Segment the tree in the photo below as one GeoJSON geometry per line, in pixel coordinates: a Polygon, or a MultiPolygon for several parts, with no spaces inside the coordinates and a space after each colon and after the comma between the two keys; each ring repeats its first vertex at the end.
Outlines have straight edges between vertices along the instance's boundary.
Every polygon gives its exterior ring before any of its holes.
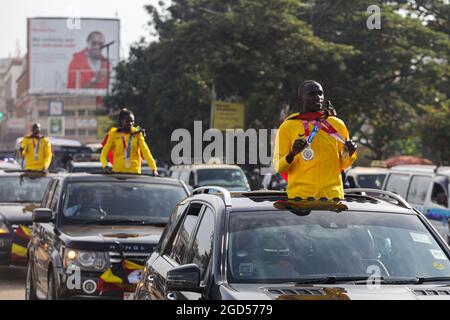
{"type": "Polygon", "coordinates": [[[211,100],[211,89],[214,84],[220,99],[236,98],[246,104],[246,127],[273,128],[278,127],[280,110],[288,105],[291,111],[298,111],[297,88],[303,80],[314,79],[324,84],[325,91],[359,143],[371,149],[375,158],[383,158],[398,153],[420,153],[422,136],[418,128],[432,108],[440,108],[449,96],[449,68],[448,7],[442,6],[444,0],[430,1],[307,0],[173,0],[166,10],[153,6],[146,6],[151,18],[150,22],[159,36],[159,41],[148,44],[141,42],[133,46],[128,60],[121,63],[117,69],[117,79],[112,96],[107,99],[109,106],[128,106],[135,111],[137,118],[148,130],[152,149],[159,159],[170,160],[170,134],[176,128],[186,128],[192,131],[193,120],[202,120],[206,129],[208,125],[211,100]],[[382,16],[381,30],[369,30],[366,25],[369,15],[367,7],[374,4],[380,5],[382,16]],[[428,10],[421,15],[424,6],[428,10]]]}
{"type": "Polygon", "coordinates": [[[208,124],[212,88],[214,84],[220,98],[237,97],[246,104],[247,127],[277,127],[279,120],[279,111],[287,104],[295,106],[297,88],[302,79],[318,75],[317,63],[325,59],[329,68],[338,72],[342,69],[344,57],[352,55],[351,47],[326,42],[315,36],[308,25],[296,16],[301,7],[298,1],[287,0],[219,1],[190,1],[178,0],[171,3],[166,18],[153,6],[146,7],[152,16],[152,24],[160,36],[159,42],[148,45],[141,43],[132,48],[129,60],[121,63],[117,69],[117,80],[112,97],[107,101],[111,105],[129,105],[144,123],[152,137],[160,137],[153,144],[158,155],[169,155],[170,145],[170,133],[177,128],[192,129],[192,120],[203,120],[206,128],[208,124]]]}

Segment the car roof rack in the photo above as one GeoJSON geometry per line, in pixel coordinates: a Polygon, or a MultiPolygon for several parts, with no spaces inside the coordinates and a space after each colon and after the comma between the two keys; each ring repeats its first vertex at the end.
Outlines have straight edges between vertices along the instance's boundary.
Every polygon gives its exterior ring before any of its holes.
{"type": "Polygon", "coordinates": [[[408,209],[412,209],[412,207],[407,201],[397,194],[385,190],[366,188],[352,188],[348,189],[344,189],[345,194],[347,195],[359,193],[363,193],[368,194],[366,193],[377,194],[383,196],[385,196],[396,201],[401,206],[408,209]]]}
{"type": "Polygon", "coordinates": [[[38,174],[55,173],[65,173],[68,171],[60,167],[60,169],[53,169],[48,171],[48,172],[38,171],[19,169],[8,169],[2,170],[3,172],[8,173],[34,173],[38,174]]]}
{"type": "Polygon", "coordinates": [[[262,189],[262,190],[249,191],[240,193],[240,196],[246,197],[253,200],[253,201],[260,202],[265,201],[269,201],[274,200],[272,201],[280,200],[280,199],[284,200],[288,199],[287,193],[283,191],[267,190],[262,189]]]}
{"type": "Polygon", "coordinates": [[[205,187],[200,187],[193,190],[192,193],[193,195],[200,194],[210,193],[211,190],[215,190],[222,194],[223,195],[223,199],[226,207],[230,207],[232,206],[231,201],[231,195],[230,191],[225,188],[217,186],[203,186],[205,187]]]}

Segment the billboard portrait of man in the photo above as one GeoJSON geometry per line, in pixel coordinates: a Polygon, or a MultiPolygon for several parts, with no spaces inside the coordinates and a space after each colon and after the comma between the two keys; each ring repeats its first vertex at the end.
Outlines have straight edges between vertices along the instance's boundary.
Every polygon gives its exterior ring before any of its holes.
{"type": "Polygon", "coordinates": [[[106,89],[108,85],[108,68],[110,68],[110,64],[106,57],[102,56],[102,47],[105,43],[105,36],[99,31],[92,31],[87,38],[87,47],[84,49],[74,54],[68,69],[68,76],[67,89],[106,89]]]}

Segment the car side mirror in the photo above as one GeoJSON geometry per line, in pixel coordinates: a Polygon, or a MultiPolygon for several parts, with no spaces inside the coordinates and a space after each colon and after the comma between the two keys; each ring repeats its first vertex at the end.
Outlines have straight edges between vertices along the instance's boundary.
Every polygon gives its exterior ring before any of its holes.
{"type": "Polygon", "coordinates": [[[33,210],[32,219],[33,223],[47,223],[52,222],[54,221],[53,217],[53,213],[51,209],[45,208],[37,208],[33,210]]]}
{"type": "Polygon", "coordinates": [[[184,291],[202,293],[204,289],[200,285],[200,271],[199,267],[195,264],[189,264],[180,266],[168,271],[167,276],[166,284],[169,291],[184,291]]]}

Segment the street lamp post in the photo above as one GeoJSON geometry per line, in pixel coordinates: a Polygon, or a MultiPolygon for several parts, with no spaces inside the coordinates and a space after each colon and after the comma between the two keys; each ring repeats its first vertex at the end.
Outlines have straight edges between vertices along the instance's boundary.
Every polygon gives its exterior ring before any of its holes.
{"type": "Polygon", "coordinates": [[[109,95],[110,83],[110,55],[109,50],[110,46],[114,44],[115,42],[115,40],[114,40],[110,42],[101,46],[101,49],[106,48],[107,50],[107,95],[109,95]]]}

